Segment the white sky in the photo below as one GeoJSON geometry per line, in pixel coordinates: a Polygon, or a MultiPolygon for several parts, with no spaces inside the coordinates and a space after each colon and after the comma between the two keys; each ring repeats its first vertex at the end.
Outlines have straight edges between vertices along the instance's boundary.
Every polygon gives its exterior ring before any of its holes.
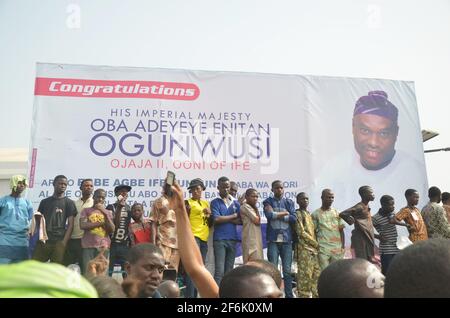
{"type": "MultiPolygon", "coordinates": [[[[36,62],[174,68],[202,70],[232,71],[379,78],[414,81],[422,128],[438,131],[441,135],[425,143],[425,149],[450,147],[450,0],[313,0],[276,0],[271,1],[257,0],[128,0],[87,0],[83,1],[45,0],[0,0],[0,148],[29,148],[36,62]],[[73,4],[79,9],[79,14],[71,9],[73,4]]],[[[429,183],[440,187],[444,191],[450,191],[449,152],[426,154],[429,183]]]]}

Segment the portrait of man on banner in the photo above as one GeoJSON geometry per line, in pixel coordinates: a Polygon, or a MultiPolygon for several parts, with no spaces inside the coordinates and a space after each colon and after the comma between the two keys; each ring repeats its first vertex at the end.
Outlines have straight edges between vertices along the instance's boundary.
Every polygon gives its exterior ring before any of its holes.
{"type": "Polygon", "coordinates": [[[353,147],[341,150],[341,152],[326,159],[324,167],[318,177],[318,185],[333,189],[336,194],[336,203],[343,202],[344,206],[356,198],[349,198],[349,194],[353,196],[361,185],[367,184],[373,187],[376,194],[381,191],[380,195],[388,194],[399,187],[403,188],[409,184],[419,187],[421,183],[423,168],[418,160],[402,150],[397,149],[397,140],[400,133],[404,134],[403,139],[407,134],[414,135],[409,126],[402,130],[399,124],[399,109],[390,101],[386,92],[382,90],[374,90],[358,98],[353,109],[352,124],[352,130],[353,147]]]}
{"type": "Polygon", "coordinates": [[[360,97],[356,103],[353,115],[352,128],[355,149],[360,158],[360,164],[365,168],[369,170],[379,170],[384,168],[390,164],[396,156],[395,146],[399,130],[398,123],[398,108],[390,102],[387,95],[384,91],[370,91],[367,96],[360,97]]]}
{"type": "MultiPolygon", "coordinates": [[[[357,98],[353,108],[351,132],[352,146],[347,142],[345,147],[325,160],[323,167],[316,179],[315,192],[328,188],[334,190],[337,209],[343,209],[357,200],[358,189],[362,185],[368,185],[372,187],[377,199],[386,194],[394,197],[400,207],[404,200],[403,193],[409,186],[426,189],[426,179],[423,175],[425,168],[416,157],[412,156],[405,146],[399,147],[397,141],[401,133],[403,140],[416,134],[412,127],[407,121],[403,128],[399,123],[400,109],[390,101],[388,95],[385,90],[373,90],[357,98]]],[[[345,232],[348,240],[352,227],[346,227],[345,232]]],[[[374,206],[370,213],[375,214],[379,207],[374,206]]]]}

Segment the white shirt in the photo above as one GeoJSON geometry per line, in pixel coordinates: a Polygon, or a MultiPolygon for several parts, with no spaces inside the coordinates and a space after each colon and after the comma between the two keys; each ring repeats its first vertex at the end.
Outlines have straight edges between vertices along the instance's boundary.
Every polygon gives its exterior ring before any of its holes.
{"type": "Polygon", "coordinates": [[[92,197],[91,197],[86,200],[84,203],[80,197],[76,202],[75,200],[75,205],[77,210],[77,214],[74,218],[74,224],[73,231],[71,237],[71,239],[80,239],[82,238],[84,234],[84,230],[81,230],[80,225],[80,216],[82,211],[86,208],[94,207],[93,206],[94,202],[92,197]]]}

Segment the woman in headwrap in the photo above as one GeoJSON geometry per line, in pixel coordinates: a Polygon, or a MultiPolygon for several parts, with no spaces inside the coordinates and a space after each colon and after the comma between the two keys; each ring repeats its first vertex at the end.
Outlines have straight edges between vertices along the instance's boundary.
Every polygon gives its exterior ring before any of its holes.
{"type": "Polygon", "coordinates": [[[5,264],[17,262],[28,259],[28,231],[33,212],[32,204],[27,200],[21,197],[22,192],[24,191],[27,185],[26,177],[19,175],[15,175],[10,180],[11,194],[0,198],[0,264],[5,264]]]}

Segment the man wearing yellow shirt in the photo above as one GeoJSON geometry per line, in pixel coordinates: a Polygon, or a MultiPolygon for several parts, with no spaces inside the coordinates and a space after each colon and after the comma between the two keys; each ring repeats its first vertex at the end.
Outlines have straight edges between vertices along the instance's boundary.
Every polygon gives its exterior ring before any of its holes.
{"type": "MultiPolygon", "coordinates": [[[[207,201],[201,199],[202,193],[206,188],[203,181],[198,178],[191,180],[188,189],[191,194],[191,198],[186,201],[186,206],[191,226],[191,229],[201,253],[204,264],[205,262],[208,250],[208,246],[207,243],[209,235],[209,228],[212,223],[211,216],[211,212],[207,201]]],[[[197,298],[197,291],[189,276],[186,275],[186,285],[185,298],[197,298]]]]}

